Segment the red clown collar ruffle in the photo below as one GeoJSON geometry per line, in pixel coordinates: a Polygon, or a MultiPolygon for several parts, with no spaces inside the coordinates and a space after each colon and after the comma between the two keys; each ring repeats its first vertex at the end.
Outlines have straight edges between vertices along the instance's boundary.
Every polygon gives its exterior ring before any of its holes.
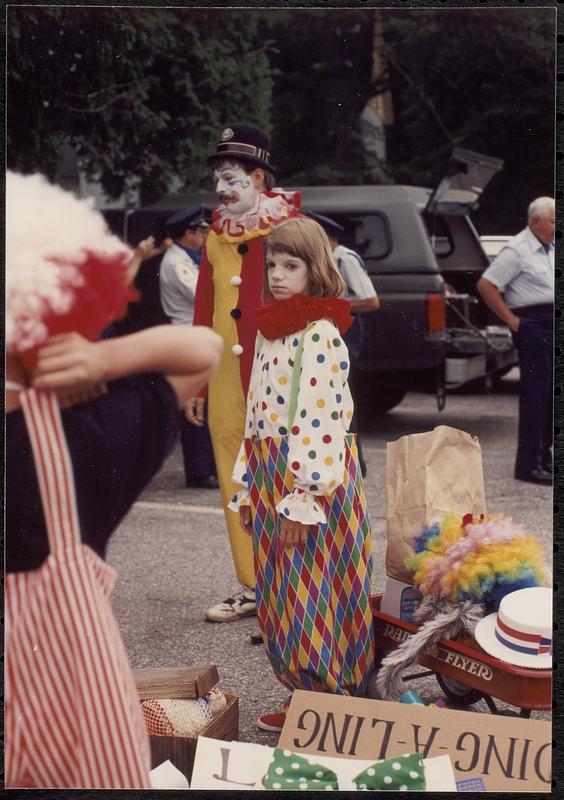
{"type": "Polygon", "coordinates": [[[293,216],[298,212],[300,204],[300,192],[277,193],[273,192],[262,192],[259,196],[257,207],[243,217],[235,219],[228,214],[228,210],[225,205],[221,205],[212,213],[213,221],[211,228],[217,235],[220,240],[230,242],[240,242],[267,234],[278,224],[289,217],[293,216]]]}
{"type": "Polygon", "coordinates": [[[331,319],[343,335],[354,321],[350,313],[350,304],[348,300],[331,297],[313,297],[303,294],[298,294],[288,299],[282,300],[271,300],[258,308],[256,314],[259,331],[269,340],[277,339],[294,333],[303,329],[309,324],[320,319],[331,319]]]}

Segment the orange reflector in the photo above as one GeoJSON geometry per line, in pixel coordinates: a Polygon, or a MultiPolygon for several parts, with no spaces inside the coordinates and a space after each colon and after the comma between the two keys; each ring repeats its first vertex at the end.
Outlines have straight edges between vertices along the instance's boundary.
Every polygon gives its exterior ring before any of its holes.
{"type": "Polygon", "coordinates": [[[438,293],[428,293],[426,296],[426,310],[427,330],[431,332],[444,330],[445,326],[445,304],[443,295],[438,293]]]}

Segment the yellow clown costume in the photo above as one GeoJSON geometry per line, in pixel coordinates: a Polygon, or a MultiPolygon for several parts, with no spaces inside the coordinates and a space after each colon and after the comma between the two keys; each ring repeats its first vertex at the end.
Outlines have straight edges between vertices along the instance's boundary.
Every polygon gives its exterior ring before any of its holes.
{"type": "Polygon", "coordinates": [[[238,582],[252,590],[255,586],[252,539],[240,526],[238,514],[228,509],[228,503],[239,487],[232,482],[231,476],[245,430],[247,395],[252,367],[257,326],[255,311],[261,303],[263,276],[263,239],[277,224],[298,213],[299,194],[263,192],[259,195],[257,207],[241,221],[232,220],[221,205],[214,213],[214,220],[203,252],[195,298],[194,324],[211,326],[224,339],[225,349],[221,362],[208,387],[208,421],[234,564],[238,582]]]}

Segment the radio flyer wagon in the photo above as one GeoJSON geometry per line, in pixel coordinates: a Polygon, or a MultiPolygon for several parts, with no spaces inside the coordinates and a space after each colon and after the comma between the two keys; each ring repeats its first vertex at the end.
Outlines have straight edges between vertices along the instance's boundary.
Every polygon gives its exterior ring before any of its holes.
{"type": "MultiPolygon", "coordinates": [[[[443,692],[451,703],[459,707],[467,707],[483,698],[492,713],[501,713],[495,703],[494,698],[520,708],[520,717],[529,718],[532,710],[552,710],[552,670],[517,667],[504,662],[485,653],[471,636],[455,640],[443,639],[419,657],[418,663],[429,671],[406,676],[404,681],[434,674],[443,692]]],[[[376,649],[376,666],[388,652],[396,649],[412,634],[420,630],[417,626],[380,611],[382,595],[377,594],[370,597],[374,626],[376,649]]]]}

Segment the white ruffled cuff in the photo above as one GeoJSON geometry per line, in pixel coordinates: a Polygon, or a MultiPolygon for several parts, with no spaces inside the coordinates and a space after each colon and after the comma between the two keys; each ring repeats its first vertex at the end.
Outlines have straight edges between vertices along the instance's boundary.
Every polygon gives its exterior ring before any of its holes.
{"type": "Polygon", "coordinates": [[[231,500],[228,504],[229,509],[234,512],[238,512],[240,507],[245,506],[250,506],[250,494],[247,488],[243,488],[233,496],[231,500]]]}
{"type": "Polygon", "coordinates": [[[326,515],[317,501],[315,495],[309,493],[299,489],[295,489],[280,501],[276,507],[277,512],[283,516],[306,525],[327,524],[326,515]]]}

